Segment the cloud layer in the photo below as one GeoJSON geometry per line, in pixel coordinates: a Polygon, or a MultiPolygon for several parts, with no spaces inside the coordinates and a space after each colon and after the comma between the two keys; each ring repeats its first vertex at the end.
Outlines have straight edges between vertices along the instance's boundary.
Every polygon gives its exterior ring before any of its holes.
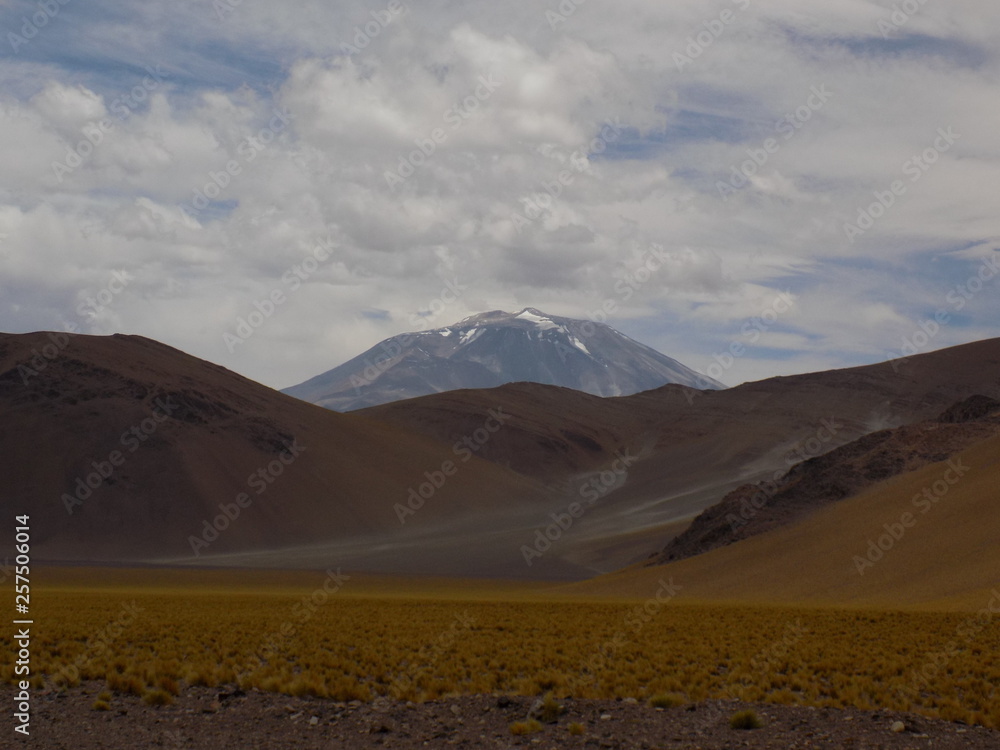
{"type": "Polygon", "coordinates": [[[807,9],[789,0],[603,4],[596,0],[529,3],[294,2],[281,7],[255,0],[87,4],[57,0],[49,4],[16,1],[0,6],[0,138],[5,145],[0,173],[0,329],[15,332],[68,327],[90,333],[133,332],[155,338],[281,388],[330,368],[427,315],[442,326],[479,311],[534,306],[557,314],[600,319],[729,384],[775,375],[878,361],[904,348],[925,321],[944,309],[949,321],[922,346],[927,350],[997,334],[1000,300],[991,269],[1000,255],[1000,220],[997,216],[1000,9],[984,0],[881,2],[842,0],[807,9]]]}

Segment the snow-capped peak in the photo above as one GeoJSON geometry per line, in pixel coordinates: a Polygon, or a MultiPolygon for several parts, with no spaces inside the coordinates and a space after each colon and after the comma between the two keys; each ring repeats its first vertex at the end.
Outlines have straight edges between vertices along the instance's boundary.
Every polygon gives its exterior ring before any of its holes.
{"type": "Polygon", "coordinates": [[[549,318],[539,311],[533,308],[526,308],[515,316],[516,319],[525,320],[533,323],[541,330],[561,328],[549,318]]]}

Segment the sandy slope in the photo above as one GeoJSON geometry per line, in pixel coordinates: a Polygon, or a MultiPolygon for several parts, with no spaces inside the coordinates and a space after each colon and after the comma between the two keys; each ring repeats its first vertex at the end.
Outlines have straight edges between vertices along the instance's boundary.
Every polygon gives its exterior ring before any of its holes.
{"type": "Polygon", "coordinates": [[[984,608],[990,604],[1000,605],[1000,544],[1000,436],[983,441],[953,458],[889,480],[859,495],[827,507],[797,523],[706,554],[662,566],[635,568],[569,587],[579,593],[644,596],[665,575],[683,587],[685,598],[776,603],[984,608]]]}

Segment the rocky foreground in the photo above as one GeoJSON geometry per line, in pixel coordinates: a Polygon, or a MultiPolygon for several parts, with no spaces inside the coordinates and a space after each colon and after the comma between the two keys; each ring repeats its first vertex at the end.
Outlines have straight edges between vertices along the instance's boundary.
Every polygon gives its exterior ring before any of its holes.
{"type": "MultiPolygon", "coordinates": [[[[527,719],[535,699],[492,695],[469,696],[418,704],[381,700],[368,704],[291,697],[267,693],[201,688],[187,688],[168,706],[148,706],[139,697],[114,695],[105,711],[93,708],[104,685],[92,682],[63,692],[33,694],[31,739],[27,742],[8,725],[0,737],[0,748],[44,747],[48,750],[163,748],[177,750],[233,748],[247,749],[414,748],[456,747],[475,748],[654,748],[716,750],[743,748],[805,749],[813,748],[905,750],[931,747],[937,750],[994,750],[1000,746],[1000,732],[887,711],[842,710],[715,701],[659,710],[633,701],[562,700],[563,714],[531,734],[515,735],[510,726],[527,719]],[[731,729],[729,720],[737,711],[753,710],[764,725],[756,729],[731,729]]],[[[14,691],[9,685],[0,688],[5,704],[13,701],[14,691]]]]}

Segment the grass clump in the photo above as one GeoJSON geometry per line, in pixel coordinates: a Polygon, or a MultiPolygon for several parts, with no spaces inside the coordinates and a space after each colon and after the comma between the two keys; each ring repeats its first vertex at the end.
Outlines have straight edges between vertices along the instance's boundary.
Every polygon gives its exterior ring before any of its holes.
{"type": "Polygon", "coordinates": [[[97,699],[92,706],[92,710],[97,711],[107,711],[111,709],[110,703],[107,700],[97,699]]]}
{"type": "Polygon", "coordinates": [[[112,671],[107,677],[107,685],[111,690],[120,694],[127,694],[139,696],[143,695],[146,688],[145,681],[133,674],[121,674],[116,671],[112,671]]]}
{"type": "Polygon", "coordinates": [[[746,710],[738,712],[731,717],[729,723],[731,729],[738,730],[751,730],[760,728],[764,725],[755,712],[751,710],[746,710]]]}
{"type": "Polygon", "coordinates": [[[544,697],[540,698],[533,704],[529,713],[529,718],[538,720],[547,724],[555,723],[564,711],[564,706],[559,703],[554,697],[550,691],[544,697]]]}
{"type": "Polygon", "coordinates": [[[532,734],[542,731],[543,727],[542,723],[535,719],[527,719],[529,720],[516,722],[512,723],[509,728],[511,733],[516,736],[520,736],[532,734]]]}
{"type": "Polygon", "coordinates": [[[173,704],[173,696],[167,691],[161,688],[154,688],[146,691],[142,698],[143,702],[151,706],[164,706],[173,704]]]}
{"type": "Polygon", "coordinates": [[[648,702],[651,707],[656,708],[661,708],[666,709],[678,707],[684,705],[686,701],[683,697],[675,693],[660,693],[651,697],[648,702]]]}
{"type": "Polygon", "coordinates": [[[585,734],[585,726],[578,722],[572,722],[567,727],[570,734],[578,736],[585,734]]]}
{"type": "Polygon", "coordinates": [[[160,678],[157,682],[158,687],[174,696],[179,695],[181,688],[179,681],[172,677],[166,676],[160,678]]]}

